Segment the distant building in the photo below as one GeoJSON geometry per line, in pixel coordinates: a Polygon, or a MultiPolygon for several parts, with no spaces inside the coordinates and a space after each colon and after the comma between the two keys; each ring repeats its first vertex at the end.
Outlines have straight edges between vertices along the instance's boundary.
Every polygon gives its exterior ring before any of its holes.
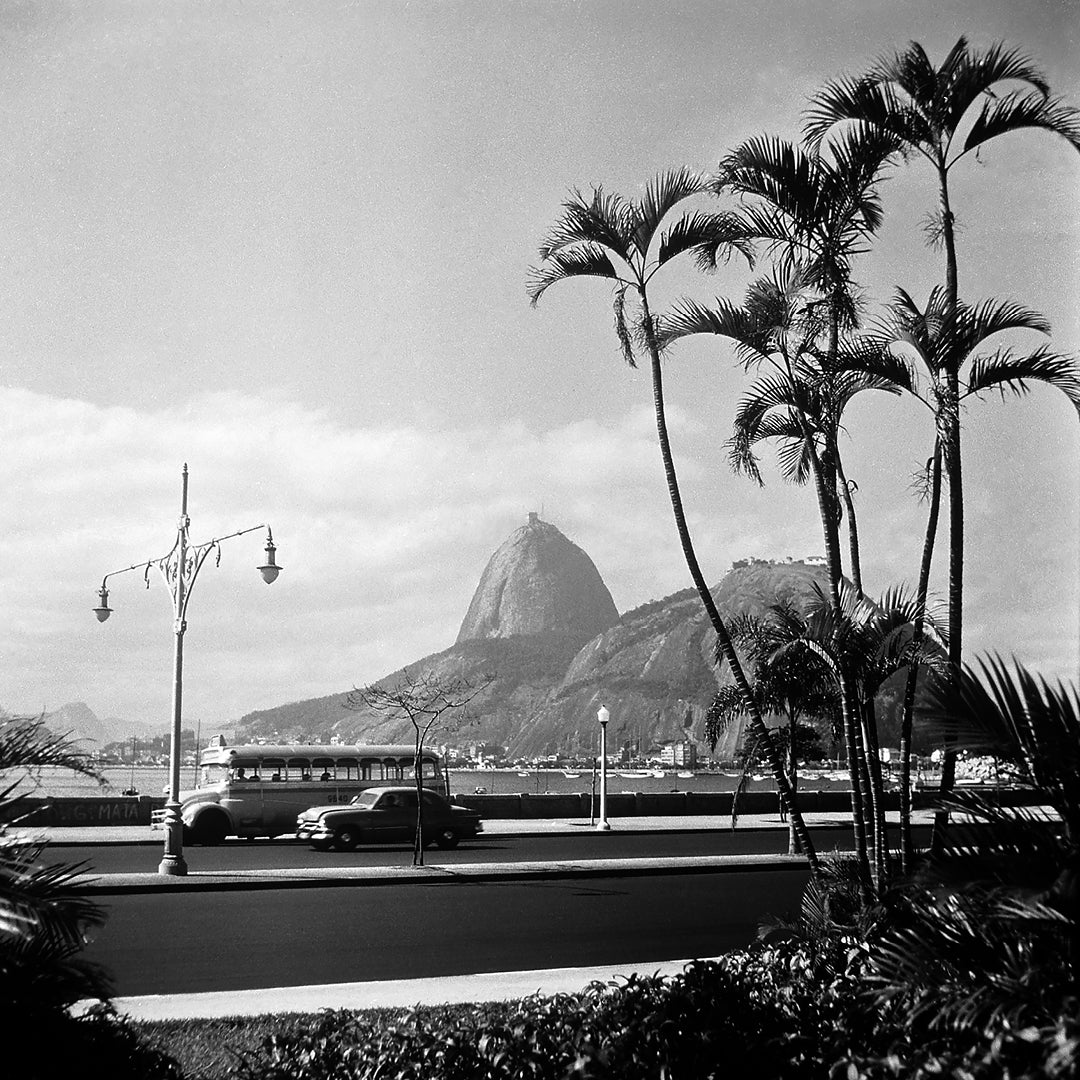
{"type": "Polygon", "coordinates": [[[662,745],[660,759],[661,764],[681,768],[697,768],[697,745],[692,741],[678,740],[666,742],[662,745]]]}

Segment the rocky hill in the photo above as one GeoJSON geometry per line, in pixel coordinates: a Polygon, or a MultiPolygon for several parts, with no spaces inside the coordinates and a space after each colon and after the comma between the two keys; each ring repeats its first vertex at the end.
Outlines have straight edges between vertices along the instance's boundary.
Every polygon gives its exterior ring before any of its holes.
{"type": "Polygon", "coordinates": [[[484,570],[458,634],[457,643],[480,639],[517,637],[541,634],[586,641],[618,621],[618,612],[608,590],[590,557],[553,526],[531,512],[527,523],[512,534],[492,556],[484,570]]]}
{"type": "MultiPolygon", "coordinates": [[[[470,725],[449,739],[452,743],[488,742],[506,746],[512,756],[593,753],[596,741],[596,711],[602,703],[612,712],[609,735],[615,746],[628,741],[646,750],[664,739],[701,738],[704,714],[719,683],[729,676],[714,664],[715,637],[693,588],[644,605],[619,617],[606,587],[589,556],[554,527],[533,514],[488,560],[454,646],[408,665],[409,670],[467,678],[494,672],[495,680],[470,706],[470,725]]],[[[339,693],[249,714],[240,720],[241,730],[252,737],[288,734],[321,739],[333,734],[345,740],[404,741],[412,736],[409,721],[374,712],[348,710],[346,688],[339,693]]],[[[785,599],[801,604],[827,579],[821,561],[776,563],[748,559],[736,564],[713,591],[722,614],[763,613],[769,605],[785,599]]],[[[734,729],[717,752],[730,758],[742,733],[734,729]]],[[[379,682],[392,685],[402,674],[397,670],[379,682]]]]}
{"type": "MultiPolygon", "coordinates": [[[[494,672],[497,681],[472,705],[470,724],[459,740],[509,744],[563,678],[570,662],[585,642],[618,621],[618,613],[608,590],[590,557],[556,528],[534,514],[497,549],[484,569],[454,646],[406,665],[411,672],[427,671],[437,676],[475,678],[494,672]]],[[[372,710],[352,711],[345,705],[347,691],[331,695],[248,714],[240,720],[242,730],[253,737],[289,732],[317,737],[334,734],[347,741],[403,742],[412,739],[410,723],[372,710]]],[[[378,681],[383,685],[394,685],[402,675],[400,669],[378,681]]]]}

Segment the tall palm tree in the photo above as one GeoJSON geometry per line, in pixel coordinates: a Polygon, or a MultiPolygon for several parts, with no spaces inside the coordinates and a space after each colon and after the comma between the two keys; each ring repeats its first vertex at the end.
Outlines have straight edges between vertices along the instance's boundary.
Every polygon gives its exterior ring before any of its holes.
{"type": "MultiPolygon", "coordinates": [[[[883,218],[878,187],[897,144],[893,135],[857,124],[831,143],[829,155],[807,153],[803,148],[779,137],[763,136],[748,140],[724,156],[712,185],[717,194],[732,193],[740,200],[734,219],[747,238],[773,258],[780,276],[788,283],[785,299],[805,305],[800,317],[793,310],[779,321],[791,326],[798,318],[807,348],[815,346],[820,332],[826,339],[825,354],[819,370],[834,368],[842,334],[857,326],[858,302],[851,271],[853,259],[866,251],[883,218]]],[[[814,470],[824,467],[825,501],[818,499],[827,535],[838,527],[840,502],[846,505],[853,555],[852,574],[860,587],[854,512],[848,482],[836,483],[841,465],[828,446],[821,457],[810,452],[809,463],[814,470]]],[[[834,602],[838,603],[839,544],[826,535],[826,553],[832,572],[834,602]]],[[[722,332],[706,322],[696,329],[691,318],[678,328],[678,333],[722,332]]],[[[776,304],[767,302],[756,317],[777,320],[776,304]]],[[[809,448],[812,437],[810,425],[804,425],[803,434],[809,448]]],[[[747,309],[753,311],[755,300],[748,295],[747,309]]]]}
{"type": "MultiPolygon", "coordinates": [[[[649,306],[648,286],[656,272],[681,253],[693,252],[700,268],[715,268],[718,256],[746,250],[729,214],[699,210],[685,211],[661,232],[662,223],[680,204],[707,191],[704,179],[685,169],[663,173],[648,185],[641,199],[629,199],[595,188],[590,199],[575,191],[563,205],[563,214],[540,247],[541,264],[532,271],[527,292],[534,307],[547,288],[567,278],[588,276],[604,278],[614,284],[615,325],[625,361],[634,367],[641,352],[650,364],[655,419],[662,460],[679,539],[689,571],[718,640],[718,651],[727,662],[736,685],[751,702],[750,685],[699,565],[687,524],[671,449],[665,413],[661,351],[656,319],[649,306]],[[637,302],[631,312],[627,299],[637,302]]],[[[794,799],[779,751],[772,741],[759,710],[752,705],[752,728],[758,733],[771,770],[806,857],[817,874],[816,853],[794,799]]]]}
{"type": "MultiPolygon", "coordinates": [[[[986,343],[1000,333],[1021,330],[1049,333],[1049,327],[1043,316],[1012,301],[988,301],[972,306],[961,300],[950,306],[946,290],[936,287],[922,310],[904,290],[898,290],[890,311],[875,332],[882,349],[869,349],[849,361],[863,370],[876,373],[915,396],[933,415],[936,429],[935,451],[931,466],[929,514],[916,596],[925,609],[936,529],[941,479],[941,448],[947,444],[949,430],[955,421],[948,406],[991,392],[1025,394],[1035,382],[1052,386],[1064,393],[1080,415],[1080,363],[1043,347],[1028,351],[1005,347],[994,348],[986,343]],[[887,346],[901,346],[904,355],[889,352],[887,346]],[[913,355],[916,363],[909,362],[906,355],[913,355]]],[[[901,818],[902,846],[905,862],[911,859],[910,806],[907,783],[910,779],[910,738],[917,672],[911,669],[905,694],[901,733],[902,809],[901,818]]],[[[946,790],[952,786],[951,773],[943,784],[946,790]]],[[[954,755],[945,755],[950,769],[954,755]]]]}
{"type": "MultiPolygon", "coordinates": [[[[962,36],[936,69],[922,46],[913,41],[901,52],[879,59],[863,76],[833,79],[810,102],[804,131],[811,146],[820,148],[826,137],[843,130],[838,125],[855,124],[860,131],[870,128],[897,141],[905,155],[927,159],[937,176],[940,213],[932,221],[931,238],[942,243],[945,253],[944,316],[951,319],[958,302],[958,266],[949,182],[953,167],[989,140],[1006,133],[1030,129],[1044,130],[1058,135],[1080,151],[1080,112],[1051,96],[1046,78],[1029,57],[998,42],[983,50],[971,48],[962,36]],[[1020,89],[1010,90],[1001,84],[1017,83],[1020,89]]],[[[964,529],[958,374],[955,370],[946,372],[940,388],[939,426],[945,469],[949,483],[949,590],[950,664],[959,672],[962,656],[962,624],[964,529]]],[[[955,759],[951,751],[946,756],[942,780],[943,790],[952,786],[955,759]]]]}
{"type": "MultiPolygon", "coordinates": [[[[809,289],[806,265],[784,258],[770,276],[751,283],[742,308],[718,297],[711,307],[680,299],[663,321],[661,332],[665,342],[704,332],[728,338],[745,369],[765,368],[769,371],[740,411],[733,448],[733,462],[760,480],[749,443],[751,438],[775,436],[783,440],[782,451],[797,478],[802,472],[813,480],[823,534],[831,601],[839,619],[843,586],[839,534],[841,496],[837,489],[841,475],[838,435],[843,407],[857,389],[893,389],[886,376],[840,370],[839,361],[862,347],[835,338],[831,330],[838,326],[837,302],[826,305],[816,302],[817,293],[809,289]],[[824,351],[818,344],[824,338],[827,343],[824,351]]],[[[867,838],[860,762],[863,758],[858,706],[852,686],[845,681],[840,686],[856,848],[864,867],[867,838]]]]}

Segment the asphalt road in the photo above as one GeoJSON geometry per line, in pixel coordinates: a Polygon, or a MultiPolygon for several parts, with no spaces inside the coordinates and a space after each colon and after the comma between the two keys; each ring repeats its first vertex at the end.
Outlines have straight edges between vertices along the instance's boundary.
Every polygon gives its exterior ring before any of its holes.
{"type": "Polygon", "coordinates": [[[83,958],[103,964],[112,973],[116,995],[170,994],[437,976],[713,956],[750,941],[763,917],[796,911],[808,873],[802,868],[755,872],[522,881],[497,881],[219,892],[136,894],[106,898],[107,923],[93,932],[83,958]]]}
{"type": "MultiPolygon", "coordinates": [[[[575,835],[482,836],[451,851],[434,848],[425,851],[425,862],[437,867],[471,863],[608,859],[787,852],[787,836],[785,830],[727,830],[649,833],[601,833],[585,830],[575,835]]],[[[232,841],[215,848],[188,846],[183,853],[191,872],[201,871],[411,865],[411,845],[368,845],[350,853],[313,851],[310,846],[293,841],[232,841]]],[[[47,861],[88,862],[90,872],[101,874],[154,872],[161,857],[161,840],[152,843],[76,845],[49,844],[47,861]]],[[[814,835],[820,851],[851,848],[851,829],[816,829],[814,835]]],[[[916,844],[926,839],[917,829],[916,844]]]]}

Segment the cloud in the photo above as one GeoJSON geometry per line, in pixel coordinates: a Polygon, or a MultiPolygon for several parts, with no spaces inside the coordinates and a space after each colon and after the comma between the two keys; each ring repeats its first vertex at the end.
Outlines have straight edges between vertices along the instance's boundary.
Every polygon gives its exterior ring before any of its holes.
{"type": "MultiPolygon", "coordinates": [[[[628,606],[636,601],[630,578],[665,589],[667,569],[655,555],[657,538],[671,534],[649,409],[603,423],[585,421],[538,433],[511,419],[484,429],[378,424],[351,426],[295,404],[229,394],[208,395],[176,411],[105,407],[11,389],[0,392],[0,422],[6,449],[0,475],[11,505],[20,508],[0,538],[0,584],[11,603],[3,652],[15,662],[5,671],[1,701],[22,710],[86,699],[97,712],[150,720],[168,715],[172,634],[169,594],[155,568],[149,570],[150,595],[144,596],[141,568],[109,579],[114,617],[100,627],[89,612],[103,574],[168,554],[176,535],[182,463],[188,462],[191,538],[196,544],[265,522],[272,525],[284,573],[269,591],[252,569],[263,560],[261,532],[223,542],[219,568],[211,555],[192,589],[186,645],[185,715],[225,721],[253,708],[347,688],[451,644],[488,556],[531,510],[541,510],[593,556],[628,606]]],[[[692,434],[695,426],[675,411],[672,427],[692,434]]]]}
{"type": "MultiPolygon", "coordinates": [[[[227,540],[203,568],[192,593],[185,653],[185,718],[224,725],[250,710],[347,689],[451,645],[488,557],[536,509],[592,556],[621,611],[690,584],[676,536],[649,407],[535,431],[514,417],[461,427],[426,416],[417,423],[349,423],[298,404],[235,394],[208,394],[176,410],[106,407],[14,389],[0,390],[1,478],[9,509],[0,539],[0,587],[8,601],[0,642],[6,661],[0,686],[0,705],[24,712],[84,699],[97,713],[166,724],[170,713],[172,623],[169,596],[158,572],[135,570],[109,579],[114,616],[102,627],[90,613],[103,574],[167,555],[176,536],[182,463],[189,463],[191,538],[197,544],[266,522],[272,525],[284,573],[269,590],[254,571],[263,559],[261,531],[227,540]]],[[[1071,674],[1077,647],[1076,501],[1060,497],[1075,480],[1075,460],[1038,438],[1047,403],[1027,402],[988,412],[994,423],[970,421],[967,651],[994,648],[1040,665],[1050,674],[1071,674]],[[999,447],[1016,426],[1042,466],[1030,471],[999,447]],[[1002,497],[1024,512],[1002,514],[1002,497]]],[[[706,577],[717,582],[736,558],[806,556],[823,550],[812,491],[779,482],[765,459],[765,489],[730,475],[721,444],[700,412],[672,399],[668,421],[690,527],[706,577]]],[[[912,443],[911,418],[887,403],[852,417],[849,475],[858,478],[865,579],[871,593],[916,576],[925,511],[908,492],[910,467],[897,459],[896,447],[912,443]]],[[[945,534],[940,538],[934,592],[944,596],[945,534]]]]}

